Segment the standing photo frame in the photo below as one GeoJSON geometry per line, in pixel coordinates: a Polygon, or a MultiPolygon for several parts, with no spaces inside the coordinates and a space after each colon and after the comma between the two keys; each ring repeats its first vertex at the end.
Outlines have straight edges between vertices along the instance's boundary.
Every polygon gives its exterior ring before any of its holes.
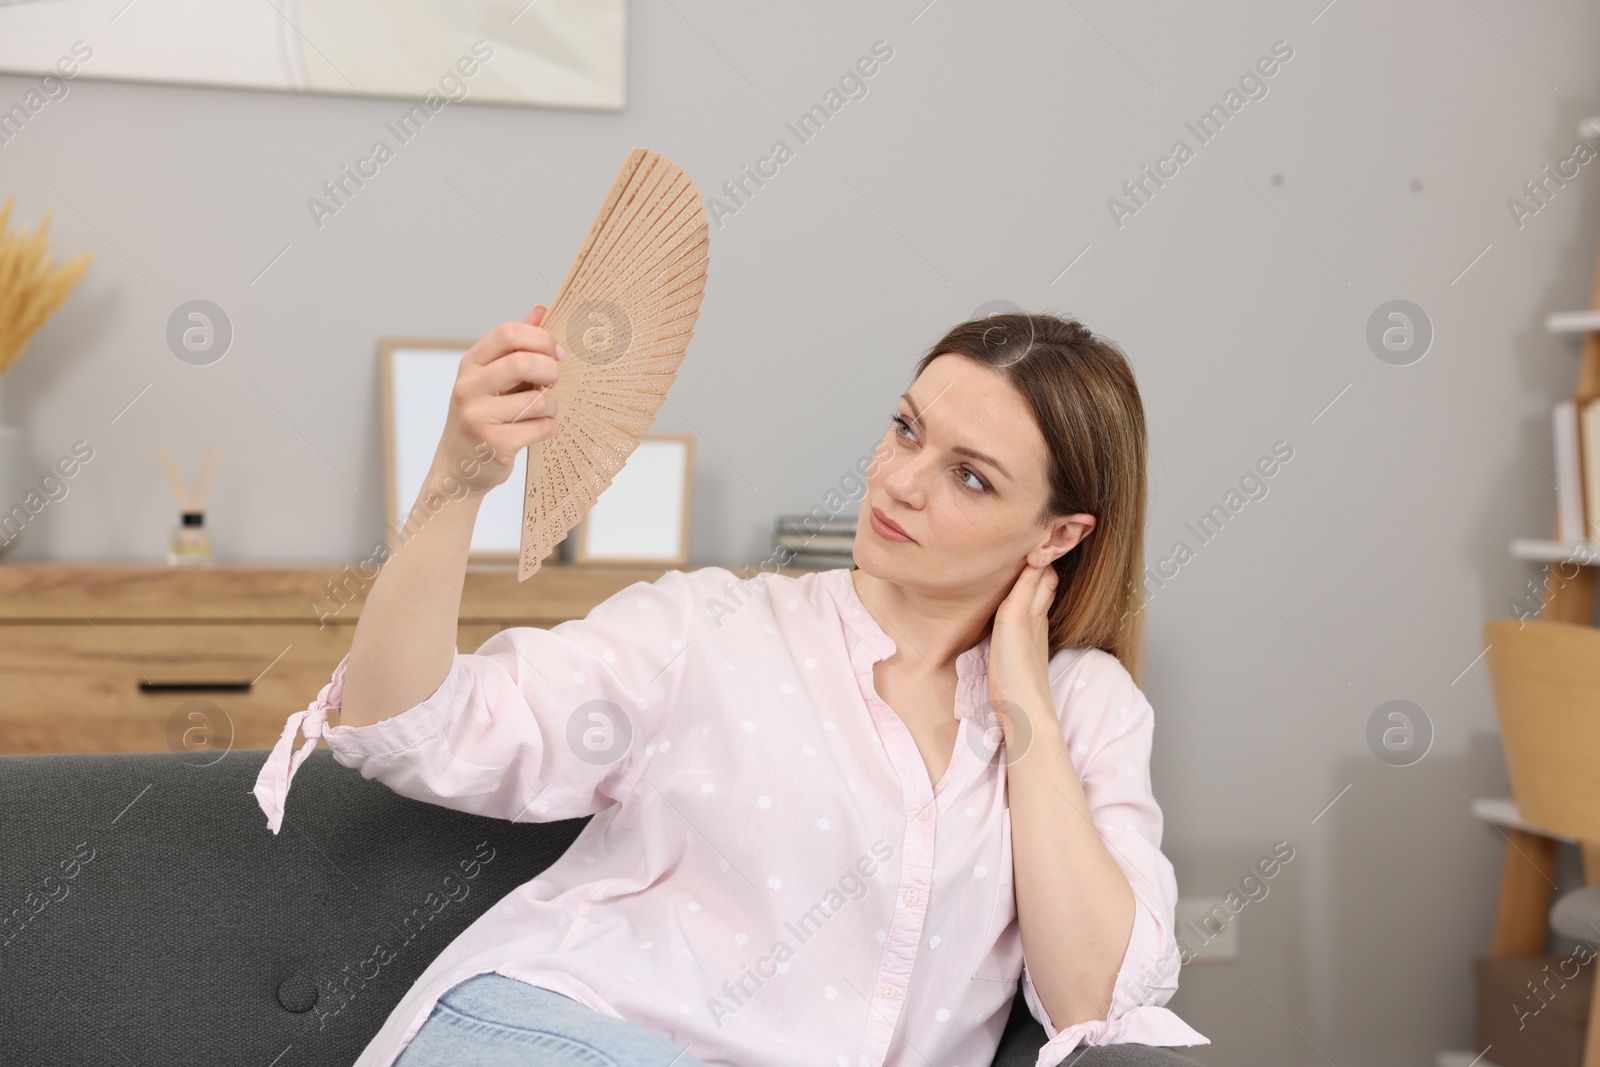
{"type": "MultiPolygon", "coordinates": [[[[391,554],[418,529],[414,522],[408,531],[405,526],[428,472],[445,425],[452,390],[462,357],[476,341],[384,338],[380,340],[380,377],[385,479],[385,526],[387,546],[391,554]]],[[[509,479],[483,496],[468,553],[469,562],[517,562],[520,558],[526,449],[519,449],[509,479]]],[[[554,548],[546,560],[554,563],[558,554],[554,548]]]]}
{"type": "Polygon", "coordinates": [[[580,565],[663,565],[680,569],[687,565],[692,500],[693,434],[684,433],[656,433],[643,435],[621,469],[578,525],[574,562],[580,565]]]}

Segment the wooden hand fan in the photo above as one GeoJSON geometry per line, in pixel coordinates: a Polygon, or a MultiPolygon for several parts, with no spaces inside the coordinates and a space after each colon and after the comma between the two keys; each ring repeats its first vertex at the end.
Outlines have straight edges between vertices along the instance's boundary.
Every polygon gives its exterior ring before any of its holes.
{"type": "Polygon", "coordinates": [[[708,264],[708,228],[702,198],[684,170],[658,153],[635,146],[631,151],[541,324],[567,349],[557,383],[549,390],[558,402],[555,434],[528,447],[519,582],[533,575],[556,543],[563,539],[609,486],[652,423],[686,351],[700,307],[708,264]]]}

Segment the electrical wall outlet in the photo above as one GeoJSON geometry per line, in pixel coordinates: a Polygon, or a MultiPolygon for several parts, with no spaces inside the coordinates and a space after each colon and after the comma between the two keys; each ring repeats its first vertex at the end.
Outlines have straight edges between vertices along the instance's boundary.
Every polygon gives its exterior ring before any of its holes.
{"type": "Polygon", "coordinates": [[[1185,897],[1178,900],[1176,910],[1176,937],[1181,947],[1186,947],[1196,960],[1236,960],[1239,954],[1238,933],[1239,915],[1230,914],[1222,897],[1185,897]]]}

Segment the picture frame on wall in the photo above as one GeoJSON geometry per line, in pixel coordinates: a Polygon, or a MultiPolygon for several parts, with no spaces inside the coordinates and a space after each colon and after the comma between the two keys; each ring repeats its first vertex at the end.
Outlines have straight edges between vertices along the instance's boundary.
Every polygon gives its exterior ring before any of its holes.
{"type": "Polygon", "coordinates": [[[576,528],[574,562],[579,565],[661,565],[678,569],[687,566],[692,498],[693,434],[663,432],[644,434],[622,468],[576,528]]]}
{"type": "MultiPolygon", "coordinates": [[[[475,341],[440,339],[380,339],[380,378],[385,480],[385,526],[387,547],[392,554],[420,528],[416,522],[405,526],[429,470],[445,426],[452,391],[462,357],[475,341]]],[[[514,563],[520,559],[527,450],[519,450],[509,479],[483,495],[468,552],[468,562],[514,563]]],[[[557,562],[558,551],[553,549],[545,562],[557,562]]]]}
{"type": "Polygon", "coordinates": [[[129,0],[76,0],[70,3],[0,1],[0,72],[401,100],[377,136],[393,152],[410,139],[414,131],[448,105],[483,103],[619,111],[626,105],[627,11],[624,0],[567,0],[554,4],[517,3],[514,13],[500,0],[452,0],[448,3],[394,3],[389,0],[297,0],[287,6],[253,0],[142,0],[136,17],[118,21],[129,0]]]}

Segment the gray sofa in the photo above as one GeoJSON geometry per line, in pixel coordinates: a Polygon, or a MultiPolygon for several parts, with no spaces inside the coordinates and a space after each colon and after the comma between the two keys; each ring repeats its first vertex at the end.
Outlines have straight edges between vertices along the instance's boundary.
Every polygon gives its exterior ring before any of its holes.
{"type": "MultiPolygon", "coordinates": [[[[274,1067],[351,1064],[429,962],[487,907],[558,859],[588,820],[511,824],[412,801],[339,765],[323,747],[299,770],[281,835],[272,835],[251,792],[266,750],[227,753],[0,756],[0,976],[0,1063],[45,1067],[227,1065],[274,1067]],[[369,962],[380,940],[396,954],[382,967],[369,962]],[[445,897],[444,878],[457,876],[445,897]]],[[[995,1065],[1031,1067],[1046,1036],[1018,996],[995,1065]]],[[[1199,1067],[1174,1050],[1112,1045],[1074,1053],[1072,1067],[1132,1064],[1199,1067]]]]}

